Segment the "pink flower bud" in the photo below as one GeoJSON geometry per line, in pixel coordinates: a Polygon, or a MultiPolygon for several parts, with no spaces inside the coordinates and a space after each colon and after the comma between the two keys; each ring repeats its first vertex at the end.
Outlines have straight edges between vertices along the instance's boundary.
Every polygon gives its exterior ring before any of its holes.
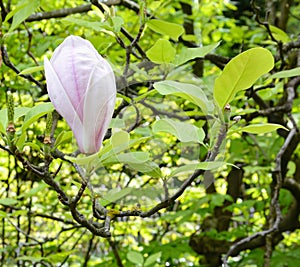
{"type": "Polygon", "coordinates": [[[97,152],[100,148],[113,114],[116,96],[116,87],[114,74],[108,62],[100,56],[92,44],[88,41],[76,36],[69,36],[56,48],[50,61],[45,56],[44,64],[48,93],[51,101],[56,109],[66,121],[72,130],[77,141],[80,151],[88,154],[97,152]]]}

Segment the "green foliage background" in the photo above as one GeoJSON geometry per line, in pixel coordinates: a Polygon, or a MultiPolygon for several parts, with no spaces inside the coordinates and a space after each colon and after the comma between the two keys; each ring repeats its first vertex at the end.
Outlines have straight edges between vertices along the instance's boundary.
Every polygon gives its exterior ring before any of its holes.
{"type": "Polygon", "coordinates": [[[230,266],[298,266],[300,262],[299,253],[300,158],[299,151],[299,111],[300,55],[299,22],[300,12],[299,1],[241,1],[236,7],[232,1],[151,1],[77,1],[0,1],[1,14],[0,161],[0,174],[1,266],[221,266],[222,261],[230,266]],[[92,42],[95,47],[110,63],[116,75],[118,95],[115,113],[111,128],[98,155],[88,156],[78,155],[76,143],[68,126],[54,111],[53,120],[57,125],[51,134],[52,146],[44,144],[47,114],[54,109],[48,99],[43,68],[43,56],[50,58],[55,48],[70,34],[80,36],[92,42]],[[71,200],[77,197],[84,183],[79,168],[95,168],[86,188],[74,207],[63,202],[64,194],[71,200]],[[7,101],[8,94],[14,99],[14,132],[8,132],[7,101]],[[105,238],[91,228],[101,229],[109,216],[111,237],[105,238]],[[106,209],[104,216],[95,216],[96,201],[106,209]],[[87,220],[83,222],[74,217],[74,209],[87,220]],[[230,115],[224,108],[230,100],[230,115]]]}

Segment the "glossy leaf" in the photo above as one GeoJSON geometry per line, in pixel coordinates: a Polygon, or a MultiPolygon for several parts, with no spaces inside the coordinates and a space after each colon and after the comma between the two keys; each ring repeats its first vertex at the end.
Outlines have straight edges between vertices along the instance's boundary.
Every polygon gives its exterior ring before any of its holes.
{"type": "Polygon", "coordinates": [[[175,57],[176,51],[172,46],[172,44],[167,40],[163,39],[159,39],[146,53],[147,57],[153,62],[159,64],[165,63],[169,63],[173,61],[175,57]]]}
{"type": "Polygon", "coordinates": [[[199,107],[200,107],[202,111],[206,114],[211,111],[213,110],[212,102],[208,100],[206,95],[202,89],[198,86],[191,84],[184,83],[172,81],[163,81],[159,82],[155,82],[154,87],[160,94],[165,95],[176,95],[181,97],[193,103],[199,107]]]}
{"type": "Polygon", "coordinates": [[[233,58],[225,67],[223,71],[219,77],[215,80],[214,91],[214,96],[215,102],[222,110],[226,104],[231,102],[234,98],[236,94],[240,91],[247,89],[252,86],[259,77],[268,72],[273,68],[274,64],[274,59],[270,51],[264,48],[256,47],[258,48],[253,48],[246,51],[233,58]]]}
{"type": "Polygon", "coordinates": [[[171,134],[177,137],[180,141],[185,142],[192,142],[203,143],[204,137],[205,139],[205,134],[204,130],[193,125],[188,123],[176,121],[171,119],[162,119],[157,121],[153,124],[152,129],[154,133],[161,132],[166,132],[171,134]]]}
{"type": "Polygon", "coordinates": [[[170,37],[174,40],[177,41],[180,35],[181,35],[184,33],[184,29],[181,25],[156,19],[152,19],[147,22],[147,26],[152,30],[165,36],[169,36],[170,37]]]}

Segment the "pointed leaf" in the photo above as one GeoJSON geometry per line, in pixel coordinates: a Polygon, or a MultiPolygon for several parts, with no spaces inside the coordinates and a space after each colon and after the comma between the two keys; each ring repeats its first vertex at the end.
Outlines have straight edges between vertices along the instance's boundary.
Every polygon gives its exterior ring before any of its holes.
{"type": "Polygon", "coordinates": [[[17,204],[19,202],[15,199],[11,198],[3,198],[1,199],[0,200],[0,205],[2,205],[13,206],[17,204]]]}
{"type": "Polygon", "coordinates": [[[146,260],[144,265],[145,267],[150,266],[153,264],[160,258],[162,253],[161,252],[157,252],[157,253],[150,255],[146,260]]]}
{"type": "Polygon", "coordinates": [[[201,108],[202,112],[206,114],[212,111],[213,107],[212,102],[208,100],[203,90],[198,86],[191,84],[184,83],[172,81],[163,81],[159,82],[155,82],[154,87],[160,94],[165,95],[176,95],[181,97],[193,103],[199,107],[201,108]]]}
{"type": "Polygon", "coordinates": [[[298,68],[295,68],[288,70],[281,71],[274,74],[269,77],[269,79],[286,78],[298,76],[300,76],[300,67],[296,67],[298,68]]]}
{"type": "Polygon", "coordinates": [[[176,53],[176,50],[174,49],[169,41],[164,39],[159,39],[146,53],[147,57],[153,62],[159,64],[165,63],[169,63],[173,61],[176,53]]]}
{"type": "Polygon", "coordinates": [[[185,142],[192,142],[203,143],[204,138],[205,134],[204,130],[193,125],[188,123],[176,121],[171,119],[162,119],[155,122],[152,127],[153,132],[157,133],[158,132],[166,132],[171,134],[177,137],[180,141],[185,142]]]}
{"type": "Polygon", "coordinates": [[[9,30],[9,32],[11,32],[15,29],[28,17],[32,14],[33,14],[35,10],[39,7],[40,3],[40,1],[38,0],[29,0],[25,2],[26,3],[19,1],[22,3],[21,8],[19,8],[17,12],[14,14],[12,24],[9,30]]]}
{"type": "Polygon", "coordinates": [[[147,152],[143,152],[137,151],[139,152],[132,152],[120,154],[114,154],[112,155],[104,161],[101,162],[105,165],[106,165],[118,163],[127,164],[142,164],[148,161],[149,159],[149,155],[147,152]]]}
{"type": "Polygon", "coordinates": [[[218,43],[202,47],[192,48],[188,48],[184,47],[178,55],[176,55],[174,62],[174,64],[177,66],[186,63],[186,62],[195,58],[203,57],[210,52],[220,45],[220,42],[218,42],[218,43]]]}
{"type": "Polygon", "coordinates": [[[146,174],[154,178],[159,178],[163,177],[163,175],[160,168],[159,167],[155,162],[151,161],[148,161],[144,163],[131,163],[130,162],[129,167],[139,172],[145,173],[146,174]]]}
{"type": "Polygon", "coordinates": [[[265,124],[252,124],[244,127],[238,130],[241,131],[246,132],[254,134],[262,134],[274,131],[278,129],[283,129],[287,131],[289,130],[287,128],[283,126],[278,124],[267,123],[265,124]]]}
{"type": "Polygon", "coordinates": [[[139,252],[133,251],[129,251],[127,254],[127,259],[131,262],[138,265],[143,265],[144,261],[144,259],[143,255],[139,252]]]}
{"type": "Polygon", "coordinates": [[[65,143],[67,143],[72,140],[73,136],[73,132],[71,131],[63,131],[61,132],[60,132],[56,139],[54,144],[54,148],[56,148],[61,145],[65,143]]]}
{"type": "Polygon", "coordinates": [[[44,66],[37,66],[33,67],[27,68],[22,71],[19,73],[17,74],[20,75],[25,75],[30,74],[35,72],[44,70],[44,66]]]}
{"type": "Polygon", "coordinates": [[[225,67],[221,75],[216,79],[214,87],[214,98],[217,105],[222,109],[223,109],[226,104],[232,101],[237,92],[244,90],[252,86],[259,77],[268,72],[273,68],[274,64],[274,59],[270,51],[266,49],[258,47],[250,49],[233,58],[225,67]]]}
{"type": "Polygon", "coordinates": [[[184,29],[181,25],[164,21],[156,19],[153,19],[147,22],[147,26],[152,30],[165,36],[166,35],[170,37],[174,40],[177,41],[179,36],[183,34],[184,33],[184,29]]]}
{"type": "Polygon", "coordinates": [[[46,102],[48,103],[43,103],[33,107],[27,112],[25,118],[24,117],[24,122],[21,129],[22,132],[26,130],[32,123],[36,121],[41,117],[50,112],[54,110],[54,108],[51,102],[46,102]]]}
{"type": "Polygon", "coordinates": [[[198,169],[205,170],[210,170],[214,169],[219,168],[228,163],[224,162],[214,161],[216,162],[204,162],[192,164],[188,164],[180,167],[178,167],[170,173],[169,177],[172,177],[179,174],[180,173],[189,172],[193,172],[198,169]]]}
{"type": "Polygon", "coordinates": [[[102,206],[103,204],[104,206],[117,201],[122,198],[123,198],[129,194],[135,189],[133,188],[127,187],[120,190],[116,188],[115,188],[111,190],[105,194],[103,200],[102,198],[100,202],[102,206]]]}

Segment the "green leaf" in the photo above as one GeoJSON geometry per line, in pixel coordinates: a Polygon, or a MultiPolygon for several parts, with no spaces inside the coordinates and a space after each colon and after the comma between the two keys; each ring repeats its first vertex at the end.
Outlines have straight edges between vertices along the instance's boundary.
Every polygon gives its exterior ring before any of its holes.
{"type": "Polygon", "coordinates": [[[16,143],[16,147],[17,147],[19,151],[23,151],[22,150],[24,146],[24,144],[26,140],[27,135],[26,132],[22,133],[17,139],[16,143]]]}
{"type": "Polygon", "coordinates": [[[11,198],[4,198],[0,199],[0,205],[13,206],[17,204],[19,202],[15,199],[11,198]]]}
{"type": "Polygon", "coordinates": [[[105,206],[111,203],[113,203],[120,199],[125,197],[126,196],[131,193],[132,190],[134,190],[134,188],[127,187],[120,190],[117,188],[112,189],[104,195],[103,199],[100,200],[101,205],[105,206]]]}
{"type": "Polygon", "coordinates": [[[150,266],[156,262],[157,262],[157,260],[161,257],[162,253],[161,252],[157,252],[157,253],[150,255],[146,260],[144,264],[145,267],[150,266]]]}
{"type": "Polygon", "coordinates": [[[148,152],[143,152],[137,151],[139,152],[132,152],[120,154],[114,154],[112,155],[104,161],[102,161],[102,164],[106,165],[118,163],[127,164],[142,164],[148,161],[149,160],[149,156],[148,152]]]}
{"type": "Polygon", "coordinates": [[[129,251],[127,254],[127,259],[131,262],[138,265],[143,265],[144,261],[144,259],[143,255],[139,252],[133,251],[129,251]]]}
{"type": "Polygon", "coordinates": [[[98,153],[96,153],[88,156],[84,155],[80,155],[80,156],[76,158],[68,156],[65,156],[65,158],[72,162],[77,164],[79,165],[86,166],[97,161],[98,161],[98,153]]]}
{"type": "Polygon", "coordinates": [[[155,162],[151,161],[146,161],[148,162],[140,163],[132,163],[128,164],[130,168],[131,168],[139,172],[145,173],[146,174],[154,178],[159,178],[163,177],[163,175],[160,168],[159,167],[155,162]]]}
{"type": "Polygon", "coordinates": [[[172,81],[163,81],[159,82],[155,82],[154,87],[160,94],[165,95],[175,95],[183,98],[193,103],[199,107],[200,107],[203,113],[206,114],[212,112],[213,108],[212,102],[207,99],[206,95],[202,89],[198,86],[191,84],[184,83],[172,81]]]}
{"type": "Polygon", "coordinates": [[[122,17],[116,16],[112,17],[111,18],[113,25],[114,32],[120,32],[121,28],[124,23],[124,19],[123,21],[122,17]]]}
{"type": "Polygon", "coordinates": [[[176,51],[168,40],[163,39],[159,39],[146,53],[147,57],[153,62],[159,64],[165,63],[169,63],[173,61],[175,57],[176,51]]]}
{"type": "Polygon", "coordinates": [[[176,121],[171,119],[162,119],[157,121],[153,124],[152,129],[154,133],[161,132],[166,132],[171,134],[175,136],[182,142],[192,142],[203,143],[204,137],[205,139],[205,134],[204,130],[193,125],[188,123],[176,121]]]}
{"type": "MultiPolygon", "coordinates": [[[[71,17],[68,17],[62,20],[64,22],[69,22],[69,23],[78,25],[84,28],[91,29],[97,32],[103,31],[105,28],[105,24],[98,21],[88,21],[88,20],[71,17]]],[[[106,26],[108,26],[107,23],[106,26]]]]}
{"type": "Polygon", "coordinates": [[[290,40],[289,36],[282,30],[279,28],[272,25],[269,25],[269,26],[274,38],[277,40],[282,42],[285,43],[289,42],[290,40]]]}
{"type": "Polygon", "coordinates": [[[170,37],[174,40],[177,41],[179,36],[180,36],[184,33],[184,29],[183,26],[177,24],[164,21],[156,19],[149,20],[146,24],[150,29],[165,36],[169,36],[170,37]]]}
{"type": "Polygon", "coordinates": [[[170,173],[169,177],[174,177],[174,176],[179,174],[180,173],[189,172],[193,172],[198,169],[205,170],[209,170],[216,169],[222,167],[228,163],[224,162],[220,162],[217,161],[213,162],[204,162],[192,164],[188,164],[180,167],[178,167],[170,173]]]}
{"type": "Polygon", "coordinates": [[[291,77],[300,76],[300,67],[296,67],[298,68],[295,68],[288,70],[281,71],[274,74],[269,77],[268,78],[268,79],[272,79],[287,78],[291,77]]]}
{"type": "Polygon", "coordinates": [[[29,0],[24,3],[24,1],[19,1],[19,3],[22,3],[18,8],[17,12],[13,15],[13,19],[12,24],[8,32],[12,32],[15,29],[27,18],[32,14],[33,14],[36,9],[40,6],[40,0],[29,0]]]}
{"type": "Polygon", "coordinates": [[[50,112],[54,110],[53,104],[50,102],[46,102],[48,103],[42,103],[36,106],[35,106],[28,111],[24,119],[24,122],[22,126],[21,131],[24,132],[32,123],[36,121],[41,117],[50,112]]]}
{"type": "Polygon", "coordinates": [[[37,66],[33,67],[27,68],[20,72],[18,75],[24,75],[33,73],[38,71],[42,71],[44,68],[44,66],[37,66]]]}
{"type": "Polygon", "coordinates": [[[244,127],[240,129],[238,129],[238,131],[249,132],[247,133],[258,134],[262,134],[271,132],[281,128],[287,131],[289,131],[286,127],[282,126],[283,125],[268,123],[264,123],[266,124],[252,124],[244,127]]]}
{"type": "Polygon", "coordinates": [[[270,51],[266,49],[258,47],[259,48],[253,48],[246,51],[233,58],[225,67],[221,75],[215,80],[214,91],[214,98],[217,105],[223,110],[226,104],[231,102],[235,96],[237,92],[244,90],[252,86],[259,77],[268,72],[273,68],[274,64],[274,59],[270,51]]]}
{"type": "Polygon", "coordinates": [[[71,131],[63,131],[61,132],[60,132],[55,141],[54,145],[54,149],[63,144],[67,143],[71,141],[73,137],[73,132],[71,131]]]}
{"type": "Polygon", "coordinates": [[[203,57],[210,52],[220,45],[221,42],[217,42],[219,43],[209,45],[207,46],[195,48],[188,48],[184,47],[179,54],[177,54],[175,58],[174,63],[176,66],[181,65],[185,63],[190,60],[201,57],[203,57]]]}
{"type": "Polygon", "coordinates": [[[110,123],[109,128],[116,128],[121,129],[126,127],[126,125],[124,119],[123,117],[123,119],[117,118],[112,118],[111,122],[110,123]]]}
{"type": "Polygon", "coordinates": [[[124,131],[120,130],[122,131],[115,132],[112,136],[110,140],[110,142],[112,146],[113,150],[114,148],[118,148],[119,151],[120,147],[123,151],[123,149],[127,149],[129,146],[130,136],[128,132],[124,131]]]}

